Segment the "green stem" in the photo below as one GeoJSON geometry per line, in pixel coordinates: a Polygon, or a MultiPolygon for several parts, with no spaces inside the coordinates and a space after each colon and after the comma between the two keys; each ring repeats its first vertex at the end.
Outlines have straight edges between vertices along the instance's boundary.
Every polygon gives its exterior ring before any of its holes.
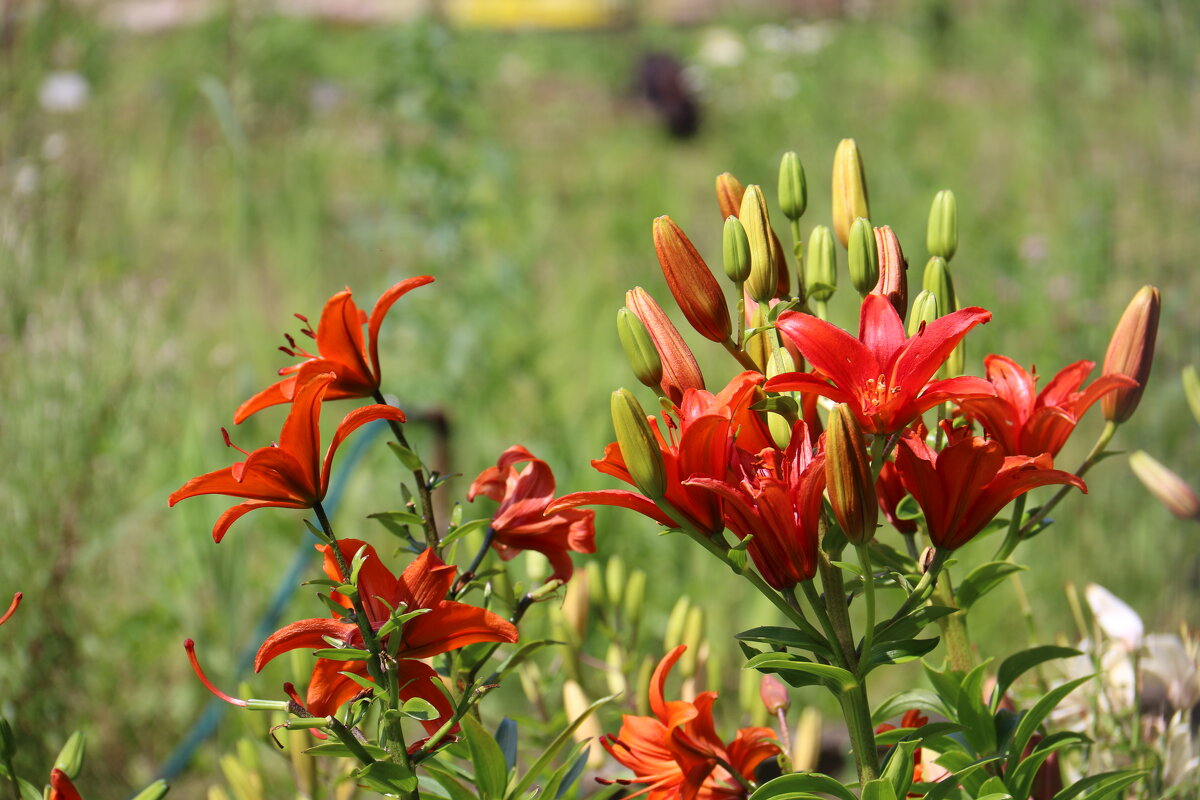
{"type": "Polygon", "coordinates": [[[865,544],[856,546],[863,572],[864,590],[864,598],[866,605],[866,624],[863,639],[860,666],[860,680],[865,681],[865,666],[869,662],[872,646],[873,631],[875,626],[876,607],[875,600],[873,575],[870,558],[869,547],[865,544]]]}
{"type": "Polygon", "coordinates": [[[854,688],[844,690],[838,697],[847,724],[857,768],[860,785],[879,777],[878,754],[868,702],[864,686],[859,682],[854,688]]]}
{"type": "MultiPolygon", "coordinates": [[[[934,552],[933,560],[928,569],[921,577],[909,596],[888,621],[892,622],[898,620],[910,612],[920,603],[927,599],[927,593],[930,587],[936,580],[951,552],[938,547],[934,552]]],[[[906,538],[915,540],[915,535],[906,538]]]]}
{"type": "Polygon", "coordinates": [[[329,729],[355,756],[364,765],[375,763],[375,759],[370,755],[346,725],[335,717],[330,717],[329,729]]]}
{"type": "Polygon", "coordinates": [[[6,754],[5,759],[5,764],[13,794],[13,800],[23,800],[20,786],[17,775],[12,762],[11,755],[6,754]]]}
{"type": "Polygon", "coordinates": [[[487,529],[481,546],[467,569],[461,573],[450,593],[450,599],[457,599],[466,588],[467,584],[474,578],[475,574],[492,545],[495,535],[495,530],[490,524],[487,529]]]}
{"type": "MultiPolygon", "coordinates": [[[[971,670],[973,663],[969,638],[964,615],[960,613],[954,613],[938,619],[943,635],[943,641],[946,647],[947,659],[952,670],[964,674],[971,670]]],[[[939,600],[941,604],[950,607],[956,607],[951,579],[948,574],[935,585],[933,596],[939,600]]]]}
{"type": "MultiPolygon", "coordinates": [[[[432,499],[432,493],[429,487],[428,481],[421,466],[411,471],[422,505],[422,516],[426,545],[438,553],[440,541],[432,499]]],[[[402,425],[394,420],[387,420],[398,443],[407,450],[412,451],[404,433],[402,425]]],[[[374,393],[374,399],[378,404],[388,405],[387,400],[378,388],[374,393]]]]}
{"type": "Polygon", "coordinates": [[[836,639],[843,652],[846,665],[851,671],[857,672],[859,661],[854,643],[853,631],[849,614],[848,605],[841,570],[833,565],[826,554],[822,552],[819,561],[819,570],[821,574],[826,607],[830,621],[836,634],[836,639]]]}
{"type": "MultiPolygon", "coordinates": [[[[807,303],[807,298],[803,259],[803,240],[799,220],[792,220],[790,226],[793,239],[793,250],[797,265],[797,289],[796,296],[802,304],[807,303]]],[[[821,301],[814,301],[819,303],[819,310],[816,316],[825,320],[825,303],[821,301]]]]}
{"type": "Polygon", "coordinates": [[[721,343],[725,348],[745,369],[757,372],[761,370],[749,355],[730,338],[728,338],[721,343]]]}
{"type": "MultiPolygon", "coordinates": [[[[1089,454],[1074,474],[1078,477],[1082,477],[1101,457],[1106,446],[1111,442],[1119,423],[1108,421],[1089,454]]],[[[1030,533],[1066,495],[1073,486],[1065,485],[1052,497],[1050,501],[1041,507],[1021,529],[1019,533],[1020,538],[1026,538],[1030,533]]]]}
{"type": "Polygon", "coordinates": [[[741,786],[747,794],[753,793],[754,787],[746,777],[730,763],[724,759],[714,755],[714,759],[717,765],[725,769],[741,786]]]}
{"type": "Polygon", "coordinates": [[[993,559],[995,561],[1004,561],[1011,560],[1011,556],[1020,541],[1020,531],[1027,499],[1027,494],[1022,494],[1016,498],[1005,540],[993,559]]]}
{"type": "Polygon", "coordinates": [[[737,336],[735,342],[738,350],[742,350],[745,344],[744,340],[745,326],[745,305],[744,282],[736,282],[737,298],[737,336]]]}

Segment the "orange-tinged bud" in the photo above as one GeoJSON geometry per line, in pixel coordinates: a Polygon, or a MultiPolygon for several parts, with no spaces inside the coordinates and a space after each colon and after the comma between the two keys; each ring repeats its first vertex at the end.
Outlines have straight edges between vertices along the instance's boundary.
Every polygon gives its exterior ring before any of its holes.
{"type": "Polygon", "coordinates": [[[773,240],[765,198],[759,185],[751,185],[746,189],[738,215],[746,233],[751,255],[751,271],[745,285],[746,290],[755,302],[766,303],[776,296],[779,282],[778,273],[780,266],[777,260],[776,244],[773,240]]]}
{"type": "Polygon", "coordinates": [[[726,300],[717,281],[687,236],[668,216],[660,216],[653,222],[653,240],[657,256],[668,286],[685,317],[697,332],[709,340],[720,343],[730,338],[732,328],[726,300]]]}
{"type": "Polygon", "coordinates": [[[826,475],[829,499],[835,515],[848,540],[855,545],[864,545],[873,537],[878,519],[878,508],[869,455],[864,435],[848,404],[840,404],[830,413],[826,437],[826,475]]]}
{"type": "Polygon", "coordinates": [[[727,171],[716,177],[716,195],[722,219],[726,219],[730,216],[738,216],[745,190],[744,186],[737,178],[727,171]]]}
{"type": "Polygon", "coordinates": [[[675,327],[660,307],[646,291],[639,286],[626,293],[626,307],[638,317],[645,327],[659,354],[662,367],[661,387],[665,395],[676,404],[682,402],[684,390],[688,388],[704,389],[704,380],[694,356],[675,327]]]}
{"type": "Polygon", "coordinates": [[[1140,400],[1151,371],[1161,304],[1158,288],[1147,285],[1138,291],[1125,310],[1114,332],[1106,353],[1102,374],[1118,373],[1134,378],[1138,386],[1120,388],[1105,395],[1101,400],[1103,415],[1109,422],[1123,423],[1134,413],[1140,400]]]}
{"type": "Polygon", "coordinates": [[[907,263],[897,237],[889,225],[881,228],[874,228],[879,266],[879,279],[872,293],[884,295],[896,310],[902,321],[906,316],[908,307],[907,274],[907,263]]]}
{"type": "Polygon", "coordinates": [[[666,482],[663,455],[645,413],[637,399],[625,388],[612,393],[610,408],[618,445],[624,462],[634,484],[645,496],[653,500],[661,499],[665,495],[666,482]]]}
{"type": "Polygon", "coordinates": [[[858,217],[870,218],[866,181],[860,154],[854,139],[843,139],[839,144],[835,153],[833,168],[832,193],[832,212],[835,234],[844,247],[848,245],[850,227],[858,217]]]}
{"type": "Polygon", "coordinates": [[[785,685],[772,674],[764,674],[761,679],[759,690],[761,699],[768,712],[773,716],[781,712],[786,712],[790,706],[790,701],[785,685]]]}
{"type": "Polygon", "coordinates": [[[1130,455],[1129,462],[1134,473],[1150,492],[1176,517],[1200,522],[1200,499],[1192,488],[1178,475],[1144,451],[1138,450],[1130,455]]]}

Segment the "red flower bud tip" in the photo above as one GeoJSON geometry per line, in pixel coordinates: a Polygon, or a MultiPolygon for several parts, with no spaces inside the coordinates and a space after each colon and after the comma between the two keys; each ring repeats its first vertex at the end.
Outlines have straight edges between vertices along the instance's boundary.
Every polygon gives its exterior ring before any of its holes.
{"type": "Polygon", "coordinates": [[[653,240],[657,256],[668,286],[684,315],[696,331],[709,340],[720,343],[729,339],[732,331],[730,318],[725,298],[717,281],[687,236],[668,216],[661,216],[653,221],[653,240]]]}
{"type": "Polygon", "coordinates": [[[226,702],[236,706],[244,707],[248,705],[247,701],[230,696],[219,689],[210,681],[201,668],[195,653],[194,641],[190,638],[185,641],[184,645],[193,670],[200,681],[213,695],[226,702]]]}
{"type": "Polygon", "coordinates": [[[1182,519],[1200,521],[1200,501],[1195,492],[1182,478],[1144,451],[1138,450],[1131,454],[1129,458],[1130,466],[1135,474],[1148,490],[1174,515],[1182,519]]]}
{"type": "Polygon", "coordinates": [[[1104,417],[1110,422],[1123,423],[1131,416],[1137,407],[1151,371],[1161,304],[1158,288],[1146,285],[1136,294],[1125,310],[1114,332],[1106,353],[1102,374],[1125,374],[1137,381],[1137,386],[1121,388],[1105,396],[1101,401],[1104,417]]]}
{"type": "Polygon", "coordinates": [[[830,413],[826,441],[826,455],[825,468],[829,499],[836,518],[848,540],[855,545],[864,545],[873,537],[878,520],[878,505],[866,441],[861,429],[848,405],[840,404],[830,413]]]}
{"type": "Polygon", "coordinates": [[[7,611],[0,617],[0,625],[2,625],[10,619],[16,611],[20,604],[23,597],[23,592],[16,592],[7,611]]]}
{"type": "Polygon", "coordinates": [[[63,770],[56,768],[51,771],[49,783],[50,787],[49,800],[82,800],[81,796],[68,775],[63,770]]]}
{"type": "Polygon", "coordinates": [[[780,680],[771,674],[763,674],[760,684],[760,697],[768,712],[774,716],[782,712],[787,712],[790,706],[790,700],[786,688],[780,680]]]}
{"type": "Polygon", "coordinates": [[[897,237],[889,226],[874,229],[878,255],[879,279],[872,293],[883,295],[896,310],[902,321],[905,317],[908,309],[907,263],[897,237]]]}
{"type": "Polygon", "coordinates": [[[658,351],[662,364],[662,390],[672,402],[678,404],[682,402],[684,391],[689,388],[704,389],[704,380],[694,356],[675,327],[661,308],[642,287],[636,287],[626,293],[626,307],[640,319],[658,351]]]}
{"type": "Polygon", "coordinates": [[[723,220],[731,216],[738,216],[745,188],[741,182],[727,171],[716,178],[716,192],[719,209],[723,220]]]}

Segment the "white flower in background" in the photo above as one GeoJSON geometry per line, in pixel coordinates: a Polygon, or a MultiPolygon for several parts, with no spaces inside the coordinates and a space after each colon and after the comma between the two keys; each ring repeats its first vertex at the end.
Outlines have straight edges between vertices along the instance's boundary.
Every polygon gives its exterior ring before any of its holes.
{"type": "Polygon", "coordinates": [[[739,65],[744,60],[746,53],[746,46],[737,34],[728,28],[714,27],[704,31],[698,54],[699,60],[711,66],[718,67],[731,67],[739,65]]]}
{"type": "Polygon", "coordinates": [[[758,27],[754,30],[754,35],[759,47],[766,51],[777,52],[789,49],[791,42],[791,36],[788,30],[781,25],[773,24],[765,24],[758,27]]]}
{"type": "Polygon", "coordinates": [[[39,88],[38,95],[39,103],[44,110],[51,113],[71,113],[80,110],[87,101],[90,94],[90,86],[85,78],[77,72],[69,71],[56,71],[46,75],[39,88]]]}
{"type": "Polygon", "coordinates": [[[1085,593],[1086,600],[1101,631],[1108,637],[1124,646],[1128,652],[1133,652],[1142,645],[1144,633],[1144,625],[1139,615],[1123,601],[1102,586],[1093,583],[1086,586],[1085,593]]]}
{"type": "Polygon", "coordinates": [[[827,24],[816,22],[816,23],[796,25],[792,33],[794,49],[799,53],[810,55],[816,54],[826,46],[832,37],[832,31],[827,24]]]}
{"type": "Polygon", "coordinates": [[[1163,754],[1162,777],[1164,787],[1170,787],[1193,783],[1200,772],[1200,757],[1192,731],[1188,711],[1182,710],[1173,715],[1168,725],[1162,750],[1163,754]]]}
{"type": "Polygon", "coordinates": [[[1198,653],[1194,647],[1190,647],[1176,634],[1151,634],[1145,638],[1146,653],[1141,662],[1144,695],[1148,698],[1159,697],[1166,701],[1172,711],[1187,712],[1200,701],[1200,666],[1197,662],[1198,653]]]}

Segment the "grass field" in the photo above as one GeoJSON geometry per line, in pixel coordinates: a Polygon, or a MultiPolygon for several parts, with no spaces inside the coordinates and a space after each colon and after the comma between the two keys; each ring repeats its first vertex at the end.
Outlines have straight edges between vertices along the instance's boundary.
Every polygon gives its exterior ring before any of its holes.
{"type": "MultiPolygon", "coordinates": [[[[608,392],[631,383],[611,325],[626,288],[642,284],[665,304],[668,299],[650,244],[650,219],[668,212],[717,263],[720,230],[712,179],[726,169],[773,192],[779,154],[795,148],[808,168],[811,201],[804,227],[829,219],[828,168],[838,139],[855,136],[865,156],[875,222],[893,225],[916,267],[924,262],[924,219],[935,190],[955,189],[962,235],[954,273],[962,301],[991,308],[995,320],[970,337],[970,359],[1000,351],[1049,374],[1079,358],[1101,359],[1113,323],[1142,283],[1163,288],[1163,318],[1153,379],[1139,414],[1117,434],[1116,447],[1146,449],[1200,483],[1200,446],[1177,378],[1182,365],[1200,362],[1200,277],[1195,269],[1200,211],[1200,12],[1183,1],[942,5],[917,1],[891,3],[858,20],[720,20],[720,26],[554,35],[450,32],[433,25],[354,30],[292,20],[224,17],[156,37],[129,38],[57,4],[28,12],[0,67],[0,296],[1,598],[22,589],[27,603],[1,634],[0,709],[27,738],[22,764],[40,769],[74,725],[90,732],[89,797],[114,798],[153,774],[208,697],[191,678],[180,643],[194,636],[213,674],[230,686],[237,657],[304,532],[297,513],[262,511],[240,522],[218,547],[207,534],[224,500],[195,499],[169,511],[165,497],[189,477],[228,463],[218,430],[281,364],[282,334],[348,284],[365,305],[405,275],[434,274],[438,282],[403,299],[386,322],[385,386],[409,409],[443,409],[453,424],[453,469],[470,478],[518,441],[554,465],[561,491],[613,486],[587,466],[609,440],[608,392]],[[673,142],[629,96],[631,65],[644,48],[670,48],[695,65],[706,113],[698,139],[673,142]],[[54,114],[38,102],[48,75],[77,71],[91,88],[80,110],[54,114]],[[745,58],[733,65],[705,61],[719,35],[742,43],[745,58]]],[[[1098,581],[1131,601],[1150,622],[1172,628],[1200,611],[1198,533],[1154,504],[1118,458],[1094,470],[1091,497],[1064,504],[1060,523],[1021,550],[1045,637],[1070,628],[1062,583],[1098,581]]],[[[727,692],[736,686],[729,633],[756,623],[754,608],[709,589],[718,571],[631,514],[601,513],[597,545],[652,573],[645,631],[660,630],[677,593],[690,592],[707,609],[714,646],[725,647],[727,692]]],[[[351,483],[343,530],[367,530],[357,516],[396,505],[388,456],[373,454],[351,483]]],[[[983,652],[1005,651],[1020,628],[1005,588],[973,632],[983,652]]],[[[232,433],[241,446],[259,446],[273,437],[283,413],[266,412],[232,433]]],[[[1101,426],[1089,418],[1060,463],[1075,464],[1101,426]]],[[[851,325],[856,304],[846,289],[831,302],[834,319],[851,325]]],[[[736,365],[706,352],[710,385],[721,385],[736,365]]],[[[320,611],[300,590],[287,618],[320,611]]],[[[196,788],[221,748],[202,749],[196,788]]]]}

